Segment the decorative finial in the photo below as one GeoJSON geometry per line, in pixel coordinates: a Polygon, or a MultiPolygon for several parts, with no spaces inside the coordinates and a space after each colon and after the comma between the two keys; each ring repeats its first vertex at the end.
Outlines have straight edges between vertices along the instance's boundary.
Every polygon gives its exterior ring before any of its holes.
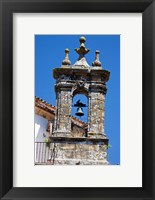
{"type": "Polygon", "coordinates": [[[75,50],[79,55],[79,60],[84,57],[84,55],[88,53],[90,50],[84,47],[86,46],[84,44],[86,40],[85,37],[81,36],[83,37],[80,37],[79,42],[80,40],[80,48],[76,48],[75,50]]]}
{"type": "Polygon", "coordinates": [[[62,62],[62,65],[70,65],[71,63],[69,59],[69,49],[67,47],[65,50],[65,58],[62,62]]]}
{"type": "Polygon", "coordinates": [[[82,38],[81,36],[79,40],[80,42],[80,47],[81,45],[82,44],[83,44],[83,46],[86,40],[86,39],[83,35],[82,38]]]}
{"type": "Polygon", "coordinates": [[[98,50],[96,50],[95,53],[95,60],[92,64],[92,66],[97,67],[101,67],[101,62],[99,60],[99,55],[100,51],[98,50]]]}

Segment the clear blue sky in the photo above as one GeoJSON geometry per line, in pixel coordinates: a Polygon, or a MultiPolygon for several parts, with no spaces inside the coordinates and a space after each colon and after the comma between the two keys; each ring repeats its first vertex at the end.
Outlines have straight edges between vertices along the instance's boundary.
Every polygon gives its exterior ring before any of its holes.
{"type": "MultiPolygon", "coordinates": [[[[53,68],[57,68],[61,67],[61,63],[65,56],[64,50],[68,47],[70,51],[69,56],[72,65],[75,63],[78,57],[78,56],[74,49],[80,46],[79,39],[81,36],[85,36],[86,39],[85,46],[90,49],[90,52],[85,56],[87,61],[90,66],[95,58],[95,50],[100,50],[100,60],[102,64],[102,68],[106,70],[110,71],[110,78],[107,84],[108,92],[107,90],[105,105],[105,133],[108,139],[111,146],[108,150],[108,161],[112,164],[120,164],[120,35],[39,35],[35,35],[35,95],[43,99],[54,106],[56,102],[54,88],[55,80],[53,77],[53,68]]],[[[73,102],[74,104],[80,98],[82,102],[87,104],[87,98],[82,95],[78,95],[74,97],[73,102]]],[[[87,122],[87,108],[84,108],[85,115],[80,119],[87,122]]],[[[74,107],[72,114],[75,115],[76,111],[74,107]]]]}

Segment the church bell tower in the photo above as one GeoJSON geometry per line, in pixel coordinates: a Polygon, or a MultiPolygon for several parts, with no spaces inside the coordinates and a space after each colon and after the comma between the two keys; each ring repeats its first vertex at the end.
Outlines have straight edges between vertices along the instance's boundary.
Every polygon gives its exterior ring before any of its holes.
{"type": "Polygon", "coordinates": [[[72,65],[69,59],[69,49],[65,49],[65,57],[60,68],[55,68],[53,71],[53,75],[56,80],[55,88],[56,96],[56,112],[55,116],[54,129],[51,139],[53,146],[54,155],[53,164],[58,165],[104,165],[108,164],[107,157],[108,140],[104,131],[104,120],[105,102],[105,98],[107,90],[106,83],[109,80],[110,72],[102,68],[102,65],[99,59],[99,55],[100,51],[96,50],[95,55],[95,59],[91,67],[87,62],[85,56],[90,50],[85,47],[85,43],[86,41],[85,37],[80,37],[80,47],[75,49],[76,53],[78,54],[78,58],[76,62],[72,65]],[[88,101],[88,123],[86,131],[86,134],[79,137],[73,134],[72,129],[72,105],[73,97],[77,94],[83,94],[87,97],[88,101]]]}

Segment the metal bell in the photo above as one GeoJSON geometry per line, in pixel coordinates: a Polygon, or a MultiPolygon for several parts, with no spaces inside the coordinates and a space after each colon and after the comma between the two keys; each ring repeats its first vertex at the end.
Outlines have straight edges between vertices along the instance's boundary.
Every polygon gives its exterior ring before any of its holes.
{"type": "Polygon", "coordinates": [[[81,107],[78,107],[77,110],[76,115],[81,117],[82,116],[84,115],[83,110],[81,107]]]}

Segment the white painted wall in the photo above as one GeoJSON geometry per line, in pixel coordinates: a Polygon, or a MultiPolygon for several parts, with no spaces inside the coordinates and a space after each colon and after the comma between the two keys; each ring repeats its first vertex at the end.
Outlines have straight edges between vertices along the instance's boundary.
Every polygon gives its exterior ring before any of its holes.
{"type": "Polygon", "coordinates": [[[46,130],[47,130],[48,122],[48,120],[36,114],[35,115],[35,141],[38,142],[45,142],[45,138],[48,137],[48,134],[46,130]]]}

